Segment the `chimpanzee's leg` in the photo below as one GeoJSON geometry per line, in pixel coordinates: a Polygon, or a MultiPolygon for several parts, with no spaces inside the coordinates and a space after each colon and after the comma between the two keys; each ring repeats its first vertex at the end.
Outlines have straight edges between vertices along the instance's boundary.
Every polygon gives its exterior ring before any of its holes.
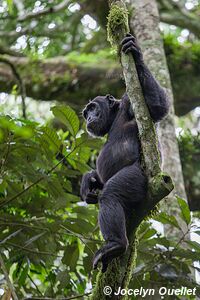
{"type": "Polygon", "coordinates": [[[134,164],[126,167],[121,170],[110,179],[108,181],[104,186],[104,188],[99,200],[100,209],[99,214],[99,223],[101,231],[106,243],[101,249],[99,249],[95,255],[93,263],[93,267],[96,268],[99,262],[102,262],[103,266],[102,271],[105,271],[109,262],[114,258],[119,256],[125,252],[128,245],[128,241],[126,233],[126,221],[125,212],[133,210],[135,204],[145,199],[146,193],[146,178],[143,173],[138,162],[134,164]]]}

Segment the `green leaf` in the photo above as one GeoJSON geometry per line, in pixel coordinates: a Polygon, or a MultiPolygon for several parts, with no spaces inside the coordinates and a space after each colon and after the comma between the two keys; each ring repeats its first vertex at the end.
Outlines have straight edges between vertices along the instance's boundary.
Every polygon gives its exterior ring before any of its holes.
{"type": "Polygon", "coordinates": [[[20,287],[24,285],[27,277],[28,276],[29,268],[29,264],[27,263],[23,269],[19,277],[18,282],[20,287]]]}
{"type": "Polygon", "coordinates": [[[14,13],[13,12],[13,0],[7,0],[8,9],[10,14],[14,13]]]}
{"type": "Polygon", "coordinates": [[[191,248],[192,248],[196,251],[200,253],[200,244],[198,242],[194,241],[186,241],[187,244],[191,246],[191,248]]]}
{"type": "MultiPolygon", "coordinates": [[[[174,249],[172,252],[173,257],[183,258],[187,259],[191,259],[193,261],[199,260],[199,253],[192,251],[188,249],[189,250],[186,250],[182,248],[180,249],[174,249]]],[[[193,245],[189,245],[192,246],[193,248],[193,245]]]]}
{"type": "Polygon", "coordinates": [[[60,271],[57,275],[57,279],[60,283],[60,287],[65,288],[66,288],[66,282],[69,282],[70,281],[70,277],[69,272],[65,270],[66,271],[60,271]]]}
{"type": "Polygon", "coordinates": [[[62,257],[62,262],[67,266],[69,266],[71,271],[74,271],[76,268],[77,263],[79,256],[79,251],[78,244],[71,244],[73,245],[68,245],[65,250],[64,255],[63,259],[62,257]]]}
{"type": "Polygon", "coordinates": [[[32,237],[28,240],[26,242],[24,246],[25,247],[26,247],[36,241],[43,236],[46,232],[47,231],[40,233],[32,237]]]}
{"type": "Polygon", "coordinates": [[[191,216],[190,211],[188,205],[184,200],[177,196],[177,199],[181,210],[181,214],[182,218],[187,224],[188,225],[190,224],[191,220],[191,216]]]}
{"type": "Polygon", "coordinates": [[[58,200],[60,198],[65,198],[65,193],[61,184],[59,180],[57,179],[59,178],[52,178],[54,177],[50,178],[50,176],[46,182],[46,186],[48,193],[50,193],[54,198],[58,200]]]}
{"type": "Polygon", "coordinates": [[[150,228],[143,234],[142,239],[148,239],[156,234],[157,232],[155,229],[151,228],[150,228]]]}
{"type": "Polygon", "coordinates": [[[161,212],[158,216],[154,217],[154,220],[161,222],[163,224],[169,224],[175,227],[180,229],[180,226],[179,226],[177,221],[175,217],[174,216],[170,216],[163,212],[161,212]]]}
{"type": "Polygon", "coordinates": [[[42,130],[43,134],[41,138],[42,138],[45,144],[49,145],[49,146],[53,151],[58,152],[60,150],[61,142],[59,139],[59,138],[56,131],[54,129],[47,127],[43,127],[42,130]]]}
{"type": "Polygon", "coordinates": [[[71,134],[75,137],[79,129],[79,121],[78,117],[73,109],[68,106],[54,106],[56,107],[52,107],[51,110],[56,118],[57,118],[67,127],[71,134]]]}
{"type": "Polygon", "coordinates": [[[91,170],[91,168],[85,163],[80,162],[80,161],[68,158],[67,159],[67,160],[69,163],[73,168],[78,170],[83,174],[91,170]]]}
{"type": "Polygon", "coordinates": [[[71,231],[75,233],[84,234],[86,234],[91,233],[91,232],[94,228],[94,226],[86,220],[75,218],[67,218],[66,220],[65,227],[71,231]]]}
{"type": "Polygon", "coordinates": [[[68,180],[66,180],[63,184],[63,188],[65,188],[68,192],[72,193],[72,185],[70,181],[68,180]]]}

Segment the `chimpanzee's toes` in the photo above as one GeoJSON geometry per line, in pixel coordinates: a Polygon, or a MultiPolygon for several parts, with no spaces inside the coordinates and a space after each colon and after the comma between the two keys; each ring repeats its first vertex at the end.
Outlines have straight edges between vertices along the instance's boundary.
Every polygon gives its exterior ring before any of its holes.
{"type": "Polygon", "coordinates": [[[97,269],[99,263],[101,262],[102,258],[102,253],[101,249],[97,251],[94,257],[93,262],[93,269],[97,269]]]}
{"type": "Polygon", "coordinates": [[[102,273],[106,272],[108,266],[108,262],[104,259],[103,254],[101,250],[101,249],[97,251],[93,260],[93,269],[97,269],[99,263],[101,262],[102,264],[102,273]]]}

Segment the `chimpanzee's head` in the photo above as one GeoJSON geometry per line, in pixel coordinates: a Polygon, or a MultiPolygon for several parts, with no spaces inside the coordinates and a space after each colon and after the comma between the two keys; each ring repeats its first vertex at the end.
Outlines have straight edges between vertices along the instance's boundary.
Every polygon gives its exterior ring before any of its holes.
{"type": "Polygon", "coordinates": [[[88,103],[83,111],[83,115],[86,121],[87,129],[87,130],[91,135],[98,136],[103,136],[108,133],[115,118],[119,108],[120,101],[115,99],[112,95],[108,95],[104,96],[98,96],[92,100],[88,103]]]}

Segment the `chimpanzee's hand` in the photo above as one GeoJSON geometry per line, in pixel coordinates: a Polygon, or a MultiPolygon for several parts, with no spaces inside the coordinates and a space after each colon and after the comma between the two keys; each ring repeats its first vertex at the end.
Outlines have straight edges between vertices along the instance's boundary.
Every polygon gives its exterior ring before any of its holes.
{"type": "Polygon", "coordinates": [[[125,54],[132,53],[133,56],[136,64],[137,63],[143,62],[143,56],[140,48],[137,42],[136,38],[129,33],[130,34],[126,34],[126,37],[122,40],[121,45],[121,49],[125,54]]]}
{"type": "Polygon", "coordinates": [[[94,204],[98,203],[98,196],[97,189],[100,188],[100,184],[99,184],[97,176],[95,171],[91,171],[91,172],[85,174],[82,179],[80,193],[82,200],[89,204],[94,204]]]}

